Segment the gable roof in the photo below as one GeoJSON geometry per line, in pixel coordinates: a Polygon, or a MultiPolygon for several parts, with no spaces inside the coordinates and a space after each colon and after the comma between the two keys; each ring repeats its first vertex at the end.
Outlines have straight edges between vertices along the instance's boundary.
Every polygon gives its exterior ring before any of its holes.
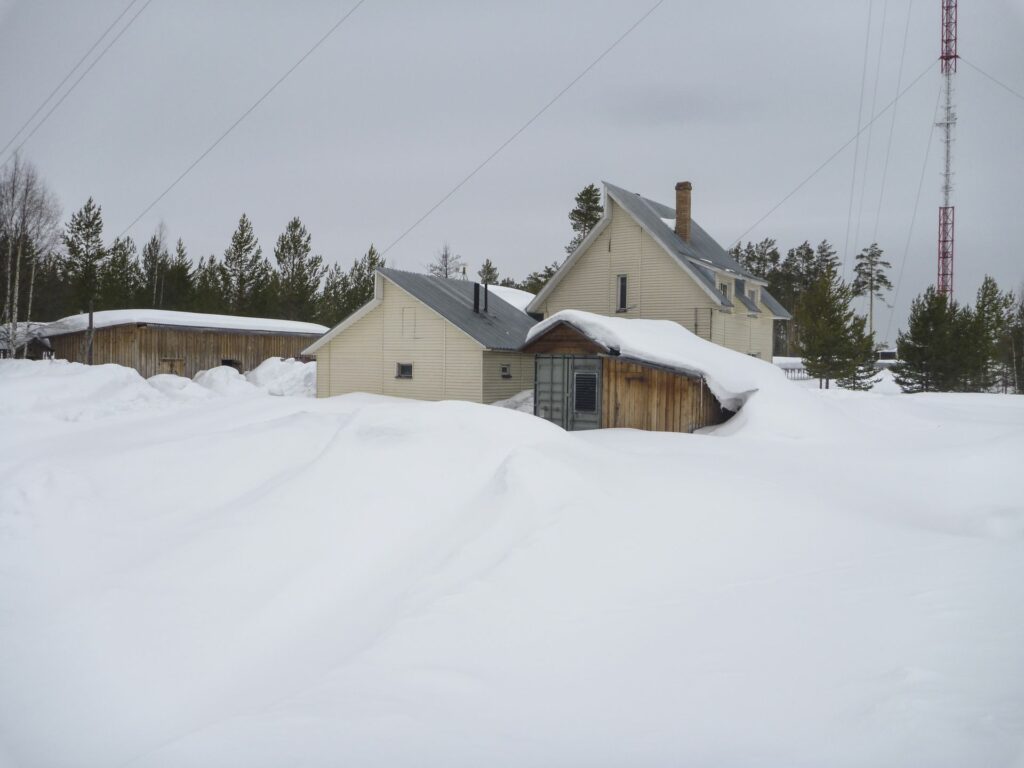
{"type": "Polygon", "coordinates": [[[445,279],[425,274],[382,268],[379,272],[450,322],[486,348],[497,350],[518,350],[525,340],[529,330],[537,322],[522,311],[493,292],[488,291],[487,312],[483,311],[483,285],[480,289],[480,312],[473,312],[474,281],[445,279]]]}
{"type": "MultiPolygon", "coordinates": [[[[684,240],[674,231],[675,209],[603,181],[605,193],[643,227],[660,246],[722,307],[733,307],[733,302],[719,290],[716,275],[723,272],[742,280],[749,280],[763,286],[764,280],[749,273],[695,221],[691,219],[691,236],[689,241],[684,240]]],[[[538,295],[532,306],[539,306],[554,287],[570,269],[576,255],[581,254],[588,243],[586,239],[538,295]]],[[[762,288],[765,304],[778,319],[789,319],[790,314],[762,288]]],[[[607,221],[607,212],[591,233],[595,236],[607,221]]],[[[751,306],[745,298],[740,300],[749,311],[751,306]]],[[[755,305],[753,311],[759,311],[755,305]]]]}
{"type": "Polygon", "coordinates": [[[473,281],[453,280],[389,268],[379,268],[377,272],[374,298],[336,326],[305,350],[303,354],[313,354],[348,327],[382,303],[380,281],[386,278],[451,323],[488,350],[517,351],[525,341],[527,333],[536,321],[512,304],[488,290],[487,312],[483,311],[483,286],[480,290],[481,312],[473,312],[473,281]]]}

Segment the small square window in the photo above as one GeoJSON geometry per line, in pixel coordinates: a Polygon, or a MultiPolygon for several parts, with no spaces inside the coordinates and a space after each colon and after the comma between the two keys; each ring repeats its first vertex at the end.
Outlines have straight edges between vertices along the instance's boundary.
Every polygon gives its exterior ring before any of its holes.
{"type": "Polygon", "coordinates": [[[413,379],[413,363],[396,363],[396,373],[395,378],[404,379],[413,379]]]}
{"type": "Polygon", "coordinates": [[[511,366],[508,364],[504,364],[500,366],[500,373],[502,379],[512,379],[511,366]]]}

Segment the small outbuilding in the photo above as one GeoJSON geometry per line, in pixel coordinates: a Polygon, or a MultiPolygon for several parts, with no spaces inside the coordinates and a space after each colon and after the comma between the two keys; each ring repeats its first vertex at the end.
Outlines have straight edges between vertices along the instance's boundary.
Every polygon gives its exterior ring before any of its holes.
{"type": "Polygon", "coordinates": [[[725,369],[755,362],[747,356],[713,345],[671,321],[613,318],[567,309],[532,328],[522,351],[535,357],[534,414],[569,430],[605,428],[629,428],[659,431],[690,432],[727,421],[748,393],[736,394],[710,382],[708,368],[716,368],[720,358],[725,369]]]}
{"type": "MultiPolygon", "coordinates": [[[[200,371],[223,365],[233,367],[242,372],[251,370],[270,357],[300,357],[303,349],[329,330],[320,324],[286,320],[243,317],[150,309],[101,310],[93,314],[93,364],[113,363],[133,368],[145,377],[166,373],[192,378],[200,371]]],[[[46,325],[42,330],[52,349],[54,357],[74,362],[87,362],[88,314],[78,314],[46,325]]]]}

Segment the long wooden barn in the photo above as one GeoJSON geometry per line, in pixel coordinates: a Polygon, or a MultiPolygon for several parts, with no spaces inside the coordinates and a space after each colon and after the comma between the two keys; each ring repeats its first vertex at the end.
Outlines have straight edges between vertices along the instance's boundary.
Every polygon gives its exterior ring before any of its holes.
{"type": "MultiPolygon", "coordinates": [[[[269,357],[300,357],[303,350],[328,330],[325,326],[304,322],[147,309],[143,310],[107,310],[93,313],[93,364],[113,363],[134,368],[144,377],[165,373],[191,377],[200,371],[223,365],[233,367],[242,372],[252,370],[269,357]]],[[[48,324],[44,330],[55,358],[76,362],[88,362],[87,338],[88,314],[79,314],[48,324]]]]}
{"type": "MultiPolygon", "coordinates": [[[[550,324],[531,337],[521,350],[525,353],[533,353],[535,361],[534,414],[570,430],[609,428],[629,428],[658,431],[689,432],[724,422],[733,414],[721,405],[700,373],[664,363],[637,351],[623,354],[586,330],[556,316],[550,324]]],[[[641,320],[615,320],[628,323],[649,322],[641,320]]]]}

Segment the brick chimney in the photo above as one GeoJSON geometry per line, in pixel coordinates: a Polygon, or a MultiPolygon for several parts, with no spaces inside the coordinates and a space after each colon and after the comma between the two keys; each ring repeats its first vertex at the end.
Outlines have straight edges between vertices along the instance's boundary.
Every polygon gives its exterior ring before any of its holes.
{"type": "Polygon", "coordinates": [[[675,232],[684,240],[689,242],[690,238],[691,222],[691,197],[692,185],[688,180],[675,184],[676,198],[676,217],[675,232]]]}

